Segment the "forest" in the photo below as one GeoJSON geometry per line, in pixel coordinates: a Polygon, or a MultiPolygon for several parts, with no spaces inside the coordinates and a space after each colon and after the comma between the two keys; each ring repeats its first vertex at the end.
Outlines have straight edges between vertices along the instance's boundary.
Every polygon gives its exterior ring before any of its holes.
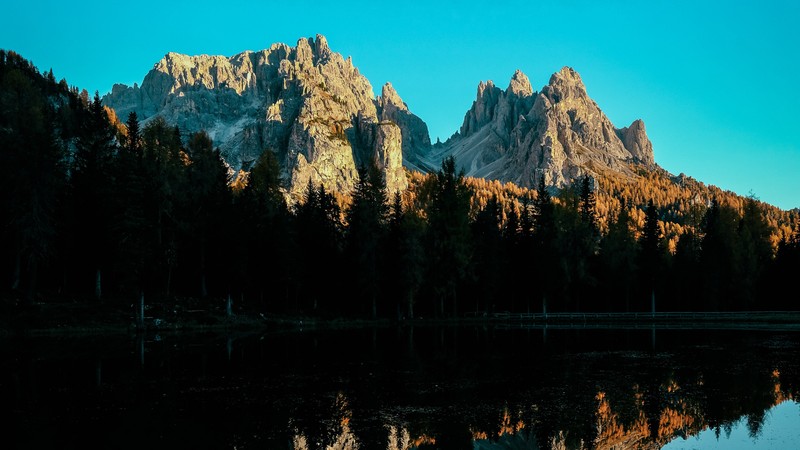
{"type": "Polygon", "coordinates": [[[569,187],[558,189],[541,183],[534,189],[465,177],[448,158],[434,174],[408,172],[411,187],[403,193],[388,193],[378,167],[361,167],[355,192],[343,194],[310,184],[301,203],[288,205],[282,190],[283,181],[275,152],[266,148],[247,175],[233,175],[206,132],[187,133],[156,117],[142,125],[134,112],[123,122],[99,100],[38,69],[15,52],[0,50],[0,274],[0,301],[20,307],[39,302],[132,303],[142,295],[150,302],[219,305],[222,299],[233,298],[238,308],[269,314],[324,317],[398,318],[482,316],[495,312],[588,311],[651,311],[699,311],[797,310],[794,278],[800,268],[800,238],[795,211],[781,211],[750,196],[742,197],[682,176],[643,170],[634,182],[613,176],[582,177],[569,187]]]}

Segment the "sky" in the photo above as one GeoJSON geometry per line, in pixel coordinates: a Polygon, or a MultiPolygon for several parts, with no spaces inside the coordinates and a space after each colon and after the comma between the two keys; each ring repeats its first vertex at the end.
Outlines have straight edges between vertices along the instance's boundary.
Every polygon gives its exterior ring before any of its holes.
{"type": "Polygon", "coordinates": [[[246,50],[262,50],[277,42],[295,45],[298,39],[324,35],[333,51],[352,57],[354,65],[367,77],[377,95],[385,82],[391,82],[410,110],[428,124],[432,141],[448,139],[459,128],[476,95],[478,82],[490,80],[504,89],[516,69],[522,70],[538,92],[563,65],[580,73],[588,92],[618,129],[642,118],[654,147],[655,162],[673,174],[683,173],[709,185],[758,198],[783,209],[800,208],[800,30],[800,3],[796,1],[597,1],[575,0],[474,2],[470,1],[319,2],[313,1],[151,1],[48,1],[7,3],[0,33],[0,48],[16,51],[43,71],[52,69],[57,79],[101,96],[110,91],[114,83],[137,84],[167,52],[232,56],[246,50]]]}

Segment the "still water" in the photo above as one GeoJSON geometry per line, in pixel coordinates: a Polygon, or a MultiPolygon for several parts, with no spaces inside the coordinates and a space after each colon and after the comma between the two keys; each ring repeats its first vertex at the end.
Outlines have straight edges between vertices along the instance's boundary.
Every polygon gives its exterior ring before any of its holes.
{"type": "Polygon", "coordinates": [[[796,402],[800,380],[800,333],[792,331],[744,330],[669,330],[509,329],[494,327],[422,327],[418,326],[329,331],[268,331],[250,334],[149,335],[141,337],[14,338],[0,341],[0,407],[4,416],[1,448],[60,448],[313,449],[549,449],[800,449],[800,409],[796,402]]]}

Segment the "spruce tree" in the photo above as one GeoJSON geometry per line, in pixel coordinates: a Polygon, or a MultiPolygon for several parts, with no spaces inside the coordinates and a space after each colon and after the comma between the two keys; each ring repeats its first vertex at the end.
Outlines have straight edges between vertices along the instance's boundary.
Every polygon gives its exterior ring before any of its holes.
{"type": "Polygon", "coordinates": [[[502,294],[500,288],[506,284],[502,276],[506,271],[504,250],[501,231],[502,210],[496,195],[493,195],[484,208],[477,214],[472,226],[473,241],[475,246],[474,256],[472,260],[473,267],[470,272],[474,274],[474,286],[475,307],[473,311],[477,314],[491,312],[502,294]]]}
{"type": "Polygon", "coordinates": [[[73,228],[76,239],[73,250],[74,260],[79,267],[79,279],[83,281],[79,285],[88,287],[92,286],[95,299],[99,301],[102,297],[103,272],[112,258],[111,228],[113,219],[112,191],[115,180],[113,172],[113,163],[117,150],[116,131],[111,124],[97,92],[82,121],[82,127],[76,143],[76,148],[73,161],[71,181],[74,219],[73,228]]]}
{"type": "Polygon", "coordinates": [[[645,221],[640,240],[640,265],[641,273],[640,280],[648,295],[648,303],[645,309],[655,313],[656,307],[656,287],[658,278],[663,267],[661,261],[663,248],[661,242],[662,237],[658,221],[658,212],[651,198],[648,203],[645,213],[645,221]]]}
{"type": "MultiPolygon", "coordinates": [[[[534,279],[541,302],[542,311],[546,312],[553,308],[560,277],[560,258],[558,248],[558,231],[555,214],[555,207],[545,183],[543,175],[539,180],[533,205],[534,215],[534,248],[533,257],[535,261],[534,279]]],[[[557,310],[559,305],[555,305],[557,310]]]]}
{"type": "Polygon", "coordinates": [[[404,210],[400,192],[395,192],[389,212],[387,242],[385,246],[387,256],[384,281],[387,294],[395,299],[398,311],[398,316],[410,319],[414,319],[414,308],[419,290],[424,278],[425,256],[423,239],[425,234],[425,222],[416,210],[410,209],[404,210]]]}
{"type": "Polygon", "coordinates": [[[369,316],[375,319],[378,314],[378,300],[381,294],[380,290],[382,277],[381,270],[382,261],[380,259],[382,255],[380,247],[383,242],[386,230],[385,223],[387,211],[386,189],[382,174],[373,161],[368,167],[361,166],[358,170],[359,179],[354,191],[351,204],[347,212],[346,252],[350,265],[356,273],[355,281],[357,296],[368,305],[369,316]]]}
{"type": "Polygon", "coordinates": [[[7,58],[17,57],[16,67],[4,67],[0,74],[0,157],[2,208],[4,240],[11,248],[8,254],[13,255],[11,282],[12,290],[20,289],[27,280],[26,302],[32,302],[38,290],[38,277],[40,268],[52,259],[57,228],[56,217],[58,202],[65,185],[64,148],[60,146],[56,132],[56,114],[53,104],[34,83],[42,77],[33,69],[25,70],[26,62],[12,52],[7,58]]]}
{"type": "Polygon", "coordinates": [[[607,308],[620,311],[631,311],[631,298],[637,266],[638,244],[632,229],[631,220],[626,202],[622,201],[618,214],[610,221],[608,233],[601,239],[599,254],[601,278],[604,286],[605,302],[607,308]]]}
{"type": "Polygon", "coordinates": [[[468,266],[472,253],[469,224],[470,192],[464,181],[464,171],[457,172],[453,156],[443,159],[441,168],[434,177],[433,194],[431,203],[427,211],[429,224],[428,237],[430,270],[429,275],[437,302],[435,309],[440,317],[445,315],[445,303],[450,302],[450,315],[458,315],[458,289],[462,281],[466,279],[468,266]]]}

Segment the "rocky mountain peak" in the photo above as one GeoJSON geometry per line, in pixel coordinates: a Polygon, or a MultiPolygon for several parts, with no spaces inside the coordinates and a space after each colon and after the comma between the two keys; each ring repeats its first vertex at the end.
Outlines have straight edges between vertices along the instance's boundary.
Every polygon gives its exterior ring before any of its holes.
{"type": "Polygon", "coordinates": [[[316,36],[315,55],[320,59],[324,59],[329,57],[333,53],[328,45],[327,39],[321,34],[317,34],[316,36]]]}
{"type": "Polygon", "coordinates": [[[633,177],[635,173],[630,166],[635,163],[653,165],[652,146],[644,131],[643,123],[638,121],[623,129],[617,129],[588,95],[580,75],[571,67],[564,67],[551,76],[549,83],[543,87],[539,95],[535,95],[526,76],[520,71],[515,72],[506,91],[501,91],[488,82],[479,84],[477,98],[466,115],[460,131],[441,146],[436,147],[435,159],[452,155],[466,175],[512,182],[523,186],[534,187],[543,176],[548,185],[563,187],[584,174],[594,175],[607,171],[633,177]]]}
{"type": "Polygon", "coordinates": [[[528,96],[532,95],[533,91],[531,84],[527,76],[521,71],[518,68],[513,75],[511,79],[508,87],[506,91],[508,93],[512,93],[516,95],[521,97],[528,96]]]}
{"type": "Polygon", "coordinates": [[[329,46],[326,38],[322,34],[317,34],[315,38],[302,38],[297,41],[296,52],[296,59],[299,64],[315,64],[324,63],[334,55],[329,46]]]}
{"type": "Polygon", "coordinates": [[[543,93],[553,98],[557,102],[567,98],[588,98],[586,88],[578,72],[570,67],[565,66],[560,70],[552,75],[547,86],[543,89],[543,93]]]}
{"type": "Polygon", "coordinates": [[[487,82],[482,81],[478,84],[476,100],[474,101],[472,106],[465,116],[464,121],[459,133],[463,136],[469,135],[491,121],[494,115],[494,111],[503,93],[503,91],[495,86],[492,80],[485,81],[487,82]]]}
{"type": "Polygon", "coordinates": [[[641,119],[636,119],[630,126],[618,130],[618,135],[622,141],[625,147],[633,156],[637,161],[647,165],[654,165],[654,156],[652,144],[647,136],[644,123],[641,119]]]}
{"type": "MultiPolygon", "coordinates": [[[[405,189],[406,182],[402,166],[401,146],[403,138],[399,125],[380,122],[372,87],[347,58],[330,50],[325,36],[316,34],[315,38],[300,38],[294,47],[279,43],[257,52],[244,52],[230,57],[201,55],[197,56],[168,53],[145,77],[141,87],[117,86],[102,100],[122,117],[135,110],[143,124],[159,115],[186,134],[204,129],[220,149],[232,173],[247,171],[265,149],[275,152],[281,164],[290,202],[302,197],[309,181],[323,185],[330,191],[349,192],[357,181],[357,165],[373,159],[384,172],[390,192],[405,189]]],[[[395,92],[391,99],[394,107],[407,109],[395,92]]]]}
{"type": "Polygon", "coordinates": [[[381,95],[378,100],[379,106],[385,110],[388,108],[394,108],[400,110],[408,111],[408,107],[403,101],[390,82],[386,82],[383,87],[381,95]]]}
{"type": "Polygon", "coordinates": [[[401,98],[390,82],[383,85],[381,96],[377,96],[376,103],[379,121],[392,123],[399,127],[402,138],[402,144],[403,164],[413,169],[421,171],[427,171],[427,167],[421,162],[421,158],[430,150],[431,144],[427,125],[418,117],[410,112],[408,106],[401,98]]]}

